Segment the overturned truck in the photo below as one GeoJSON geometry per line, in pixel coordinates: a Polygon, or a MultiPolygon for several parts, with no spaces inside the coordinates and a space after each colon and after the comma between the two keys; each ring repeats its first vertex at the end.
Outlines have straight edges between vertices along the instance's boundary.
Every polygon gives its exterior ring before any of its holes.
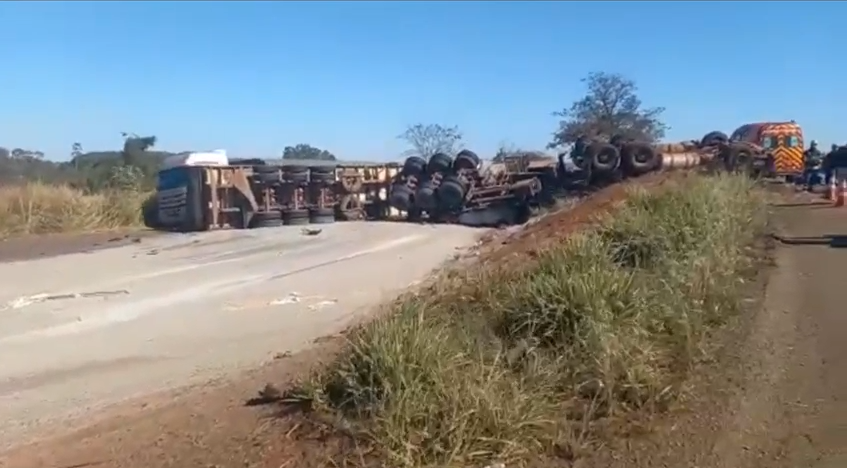
{"type": "Polygon", "coordinates": [[[563,162],[567,155],[560,155],[559,160],[531,153],[521,154],[486,165],[472,151],[462,150],[454,158],[442,153],[433,154],[428,160],[414,156],[406,160],[391,186],[388,203],[411,219],[479,225],[521,224],[537,208],[553,203],[558,196],[567,196],[586,189],[595,188],[657,171],[690,168],[704,166],[719,170],[742,171],[761,176],[772,170],[772,158],[760,148],[746,142],[730,142],[721,132],[711,132],[700,140],[668,144],[652,144],[616,137],[608,141],[590,141],[570,154],[570,167],[563,162]]]}
{"type": "Polygon", "coordinates": [[[407,215],[410,220],[425,219],[431,221],[483,225],[511,224],[522,222],[528,217],[534,207],[552,201],[544,189],[554,187],[555,166],[544,162],[534,164],[526,158],[508,158],[500,162],[485,165],[473,151],[463,150],[454,158],[442,153],[436,153],[427,160],[416,156],[408,158],[391,186],[389,204],[407,215]]]}
{"type": "Polygon", "coordinates": [[[520,154],[494,162],[483,162],[473,151],[463,150],[453,157],[439,152],[429,158],[409,157],[402,165],[393,163],[362,164],[310,161],[227,160],[221,153],[206,153],[199,156],[198,165],[184,162],[160,170],[156,195],[144,209],[145,223],[152,228],[179,231],[197,231],[330,223],[336,221],[402,219],[486,226],[523,223],[538,208],[554,203],[557,198],[657,171],[710,165],[721,170],[744,171],[756,176],[772,171],[772,157],[751,143],[729,141],[721,132],[711,132],[700,141],[653,145],[617,138],[607,142],[594,141],[587,144],[582,152],[571,154],[571,168],[565,167],[563,160],[531,154],[520,154]]]}

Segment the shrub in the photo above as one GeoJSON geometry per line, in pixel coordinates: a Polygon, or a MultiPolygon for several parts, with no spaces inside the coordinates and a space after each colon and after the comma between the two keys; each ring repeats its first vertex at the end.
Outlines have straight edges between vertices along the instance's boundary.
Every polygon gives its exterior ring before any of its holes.
{"type": "Polygon", "coordinates": [[[49,185],[38,183],[30,183],[22,185],[8,186],[0,188],[0,236],[6,237],[15,235],[94,231],[141,225],[141,204],[150,194],[132,190],[115,190],[91,194],[66,186],[49,185]]]}

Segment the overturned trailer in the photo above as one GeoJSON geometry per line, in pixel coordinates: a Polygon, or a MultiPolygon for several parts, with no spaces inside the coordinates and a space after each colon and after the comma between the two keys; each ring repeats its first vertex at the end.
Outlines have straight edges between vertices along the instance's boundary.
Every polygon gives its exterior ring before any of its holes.
{"type": "Polygon", "coordinates": [[[410,157],[403,163],[349,163],[322,161],[267,161],[259,159],[229,160],[222,151],[183,155],[178,162],[171,161],[159,172],[156,196],[145,207],[144,218],[148,226],[162,230],[195,231],[330,223],[339,220],[377,220],[397,218],[487,226],[522,223],[538,208],[554,203],[558,196],[570,196],[583,187],[596,187],[659,170],[684,169],[707,165],[727,170],[766,174],[772,166],[772,158],[760,148],[748,143],[728,141],[721,132],[712,132],[700,141],[655,145],[617,139],[607,142],[591,142],[580,155],[571,155],[576,169],[567,170],[560,159],[525,153],[487,164],[469,149],[459,152],[454,158],[440,152],[428,158],[410,157]]]}
{"type": "Polygon", "coordinates": [[[387,203],[389,185],[399,171],[399,165],[392,163],[341,163],[322,161],[271,162],[259,159],[226,160],[221,158],[212,165],[207,160],[200,164],[185,163],[167,166],[159,172],[155,197],[145,208],[145,223],[154,229],[181,231],[197,231],[330,223],[339,220],[384,219],[400,214],[387,203]]]}

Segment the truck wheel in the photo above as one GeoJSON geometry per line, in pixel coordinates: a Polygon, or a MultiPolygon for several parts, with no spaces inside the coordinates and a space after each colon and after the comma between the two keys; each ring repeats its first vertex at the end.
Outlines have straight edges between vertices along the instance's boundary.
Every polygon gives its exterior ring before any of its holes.
{"type": "Polygon", "coordinates": [[[701,139],[700,146],[702,147],[711,146],[728,143],[729,139],[725,133],[718,131],[713,131],[708,133],[701,139]]]}
{"type": "Polygon", "coordinates": [[[389,197],[389,205],[399,210],[408,212],[414,207],[414,191],[407,185],[402,183],[398,183],[391,186],[389,197]]]}
{"type": "Polygon", "coordinates": [[[307,166],[297,165],[282,166],[282,177],[286,182],[300,184],[307,183],[309,180],[309,169],[307,166]]]}
{"type": "Polygon", "coordinates": [[[331,166],[314,166],[309,168],[309,179],[311,183],[334,183],[336,179],[335,174],[335,168],[331,166]]]}
{"type": "Polygon", "coordinates": [[[461,150],[457,155],[453,163],[453,169],[457,171],[465,169],[472,170],[478,168],[480,163],[480,159],[477,154],[469,150],[461,150]]]}
{"type": "Polygon", "coordinates": [[[309,211],[304,209],[298,209],[296,210],[286,210],[282,212],[282,220],[284,225],[305,225],[309,224],[309,211]]]}
{"type": "Polygon", "coordinates": [[[276,210],[269,210],[271,211],[258,212],[254,213],[251,222],[251,228],[259,228],[278,227],[283,225],[281,212],[276,210]]]}
{"type": "Polygon", "coordinates": [[[460,208],[464,205],[467,188],[465,184],[458,178],[454,176],[448,176],[443,179],[439,188],[439,200],[441,209],[445,211],[452,211],[460,208]]]}
{"type": "Polygon", "coordinates": [[[603,172],[611,172],[618,168],[621,159],[619,150],[613,145],[605,143],[596,142],[589,145],[586,149],[586,157],[591,163],[592,168],[596,171],[603,172]]]}
{"type": "Polygon", "coordinates": [[[419,176],[425,172],[426,168],[426,161],[424,158],[417,156],[411,156],[406,159],[404,163],[402,171],[403,175],[410,176],[419,176]]]}
{"type": "Polygon", "coordinates": [[[437,153],[431,156],[427,164],[427,172],[431,175],[435,173],[443,173],[448,172],[452,168],[453,162],[451,157],[443,153],[437,153]]]}
{"type": "Polygon", "coordinates": [[[660,163],[660,156],[651,145],[644,143],[628,143],[622,146],[622,163],[627,175],[641,175],[656,169],[660,163]]]}
{"type": "Polygon", "coordinates": [[[416,192],[415,197],[415,203],[418,208],[428,212],[434,211],[437,207],[438,203],[436,193],[437,188],[431,179],[422,183],[416,192]]]}
{"type": "Polygon", "coordinates": [[[309,222],[313,224],[328,224],[333,223],[336,221],[334,208],[313,208],[309,210],[309,222]]]}

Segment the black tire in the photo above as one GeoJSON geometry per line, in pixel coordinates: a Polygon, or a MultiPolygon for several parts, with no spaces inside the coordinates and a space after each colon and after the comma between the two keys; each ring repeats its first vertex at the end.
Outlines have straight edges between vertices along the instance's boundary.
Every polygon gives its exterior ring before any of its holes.
{"type": "Polygon", "coordinates": [[[445,211],[453,211],[461,208],[464,204],[467,193],[467,186],[460,179],[454,176],[448,176],[441,180],[438,193],[439,207],[445,211]]]}
{"type": "Polygon", "coordinates": [[[285,165],[281,166],[284,173],[309,173],[309,167],[304,165],[294,164],[296,165],[285,165]]]}
{"type": "Polygon", "coordinates": [[[414,192],[410,187],[402,183],[392,185],[388,199],[390,206],[402,211],[411,211],[414,207],[414,192]]]}
{"type": "Polygon", "coordinates": [[[309,177],[310,183],[314,183],[331,184],[335,182],[336,178],[334,172],[317,172],[311,171],[309,177]]]}
{"type": "Polygon", "coordinates": [[[303,209],[299,210],[287,210],[283,211],[281,217],[284,225],[309,225],[309,210],[303,209]]]}
{"type": "Polygon", "coordinates": [[[283,171],[282,178],[285,182],[297,184],[305,184],[309,182],[309,172],[287,172],[283,171]]]}
{"type": "Polygon", "coordinates": [[[478,168],[480,163],[480,159],[477,154],[469,150],[461,150],[457,155],[453,163],[453,169],[457,171],[466,169],[469,170],[473,170],[478,168]]]}
{"type": "Polygon", "coordinates": [[[623,145],[621,152],[622,164],[627,175],[641,175],[654,170],[659,167],[661,160],[660,154],[649,144],[632,142],[623,145]]]}
{"type": "Polygon", "coordinates": [[[277,183],[281,182],[281,176],[279,172],[254,172],[251,179],[260,184],[269,185],[273,185],[277,183]]]}
{"type": "Polygon", "coordinates": [[[267,164],[265,160],[257,158],[237,158],[229,160],[229,164],[233,166],[263,166],[267,164]]]}
{"type": "Polygon", "coordinates": [[[621,159],[620,152],[616,147],[608,143],[594,142],[586,147],[586,158],[590,163],[594,171],[601,172],[611,172],[615,170],[619,167],[621,159]]]}
{"type": "Polygon", "coordinates": [[[271,173],[276,174],[280,172],[280,167],[271,165],[253,165],[252,168],[254,174],[267,173],[271,173]]]}
{"type": "Polygon", "coordinates": [[[430,157],[426,167],[427,173],[431,175],[437,173],[444,173],[449,172],[453,165],[453,161],[451,157],[443,153],[436,153],[430,157]]]}
{"type": "Polygon", "coordinates": [[[313,208],[309,210],[309,222],[313,224],[328,224],[336,222],[335,212],[335,208],[313,208]]]}
{"type": "Polygon", "coordinates": [[[700,146],[702,147],[718,145],[723,144],[728,144],[729,138],[725,133],[718,131],[713,131],[708,133],[701,139],[700,146]]]}
{"type": "Polygon", "coordinates": [[[309,171],[313,174],[317,173],[324,174],[335,174],[336,168],[335,166],[310,166],[309,171]]]}
{"type": "Polygon", "coordinates": [[[276,210],[272,210],[270,211],[254,213],[250,223],[250,228],[259,228],[278,227],[283,225],[282,216],[281,212],[276,210]]]}
{"type": "Polygon", "coordinates": [[[420,209],[428,212],[432,212],[438,208],[437,188],[433,181],[427,180],[421,184],[415,194],[414,201],[415,199],[415,206],[420,209]]]}
{"type": "Polygon", "coordinates": [[[411,156],[406,159],[404,163],[402,171],[403,175],[408,176],[419,176],[426,172],[426,161],[424,158],[417,156],[411,156]]]}
{"type": "Polygon", "coordinates": [[[726,171],[740,173],[751,173],[753,164],[753,154],[749,149],[742,147],[730,147],[725,157],[724,163],[726,171]]]}

